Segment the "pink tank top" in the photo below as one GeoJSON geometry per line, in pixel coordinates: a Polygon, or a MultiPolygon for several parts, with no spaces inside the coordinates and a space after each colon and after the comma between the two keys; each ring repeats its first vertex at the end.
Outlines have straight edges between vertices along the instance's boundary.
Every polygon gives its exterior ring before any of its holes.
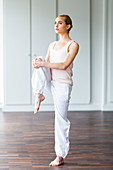
{"type": "MultiPolygon", "coordinates": [[[[63,83],[67,83],[71,85],[73,85],[72,77],[73,73],[72,71],[73,65],[73,63],[71,63],[66,70],[51,69],[52,76],[52,80],[57,81],[63,83]]],[[[54,46],[56,42],[56,41],[52,43],[52,45],[50,49],[50,63],[60,63],[65,61],[66,55],[68,52],[68,48],[71,43],[75,41],[71,40],[64,46],[64,47],[58,50],[54,50],[54,46]]]]}

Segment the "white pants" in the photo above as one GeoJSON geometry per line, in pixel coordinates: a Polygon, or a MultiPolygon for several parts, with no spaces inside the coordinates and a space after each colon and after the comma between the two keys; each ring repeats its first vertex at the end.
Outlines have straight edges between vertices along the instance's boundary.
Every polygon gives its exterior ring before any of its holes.
{"type": "MultiPolygon", "coordinates": [[[[45,67],[41,67],[37,69],[34,69],[34,71],[32,77],[32,87],[34,95],[39,93],[42,94],[44,89],[44,87],[47,91],[51,91],[51,76],[50,69],[45,67]]],[[[43,57],[41,56],[38,57],[41,58],[43,61],[43,57]]]]}
{"type": "Polygon", "coordinates": [[[34,69],[33,75],[32,78],[32,86],[34,94],[39,93],[43,93],[44,88],[51,92],[53,96],[54,103],[55,109],[55,149],[56,155],[64,158],[67,156],[69,149],[69,135],[70,123],[68,119],[67,118],[67,114],[69,103],[72,86],[68,84],[64,83],[60,83],[55,81],[51,81],[50,70],[47,68],[40,67],[39,69],[34,69]]]}

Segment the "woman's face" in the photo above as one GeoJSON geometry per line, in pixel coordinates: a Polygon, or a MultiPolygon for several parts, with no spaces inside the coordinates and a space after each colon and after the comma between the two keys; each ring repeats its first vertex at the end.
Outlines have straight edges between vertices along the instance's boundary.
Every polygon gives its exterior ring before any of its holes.
{"type": "Polygon", "coordinates": [[[66,33],[68,32],[69,26],[70,25],[66,25],[65,20],[65,18],[63,17],[57,17],[55,20],[55,32],[59,34],[66,33]]]}

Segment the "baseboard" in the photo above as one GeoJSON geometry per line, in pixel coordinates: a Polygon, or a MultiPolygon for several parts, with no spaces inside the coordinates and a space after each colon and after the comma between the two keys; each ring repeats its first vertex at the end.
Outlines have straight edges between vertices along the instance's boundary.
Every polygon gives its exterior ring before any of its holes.
{"type": "MultiPolygon", "coordinates": [[[[34,108],[34,105],[5,105],[2,110],[4,112],[33,112],[34,108]]],[[[54,109],[54,107],[50,105],[41,105],[40,110],[41,111],[53,111],[54,109]]]]}
{"type": "Polygon", "coordinates": [[[102,108],[98,105],[88,104],[90,105],[70,105],[69,108],[70,111],[100,111],[101,109],[102,108]]]}
{"type": "MultiPolygon", "coordinates": [[[[32,105],[5,105],[2,110],[4,112],[33,112],[34,106],[32,105]]],[[[69,107],[69,111],[100,111],[101,109],[102,108],[98,105],[70,105],[69,107]]],[[[40,111],[54,111],[54,105],[46,105],[42,104],[40,108],[40,111]]]]}
{"type": "Polygon", "coordinates": [[[113,103],[110,103],[106,104],[102,107],[102,111],[113,111],[113,103]]]}

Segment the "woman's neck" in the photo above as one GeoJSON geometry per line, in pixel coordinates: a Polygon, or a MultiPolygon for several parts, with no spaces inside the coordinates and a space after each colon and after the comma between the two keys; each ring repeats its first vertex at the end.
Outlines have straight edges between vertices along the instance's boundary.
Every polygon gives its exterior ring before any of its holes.
{"type": "Polygon", "coordinates": [[[66,33],[64,34],[60,34],[60,38],[59,41],[64,42],[71,40],[72,39],[68,36],[70,35],[66,33]]]}

